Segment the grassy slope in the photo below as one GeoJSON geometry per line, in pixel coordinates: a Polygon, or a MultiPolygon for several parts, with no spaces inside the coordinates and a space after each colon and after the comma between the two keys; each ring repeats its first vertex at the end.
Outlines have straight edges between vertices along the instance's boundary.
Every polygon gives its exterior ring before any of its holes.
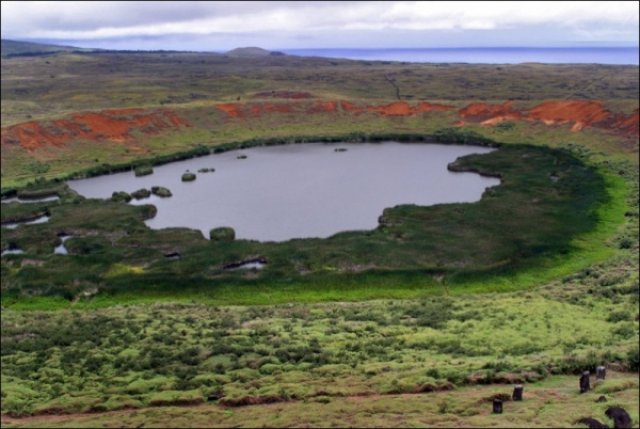
{"type": "Polygon", "coordinates": [[[0,51],[3,58],[8,57],[25,55],[23,56],[34,55],[51,54],[59,52],[80,51],[89,51],[90,49],[79,48],[70,46],[66,46],[46,44],[2,39],[0,43],[0,51]]]}
{"type": "Polygon", "coordinates": [[[488,427],[573,427],[579,418],[592,417],[612,427],[613,423],[603,413],[611,405],[622,406],[631,412],[634,427],[638,426],[638,379],[633,375],[613,373],[592,393],[581,395],[577,393],[576,377],[556,376],[545,381],[525,386],[524,402],[506,402],[503,415],[491,415],[491,396],[510,392],[510,386],[477,386],[449,392],[337,398],[320,398],[304,402],[298,401],[266,405],[256,405],[232,410],[212,405],[193,407],[148,408],[143,410],[123,411],[94,415],[39,417],[24,420],[3,418],[3,427],[112,427],[118,425],[136,427],[143,424],[147,427],[165,427],[168,418],[175,427],[323,427],[488,427]],[[594,404],[595,399],[605,392],[609,399],[607,403],[594,404]]]}
{"type": "Polygon", "coordinates": [[[16,58],[2,61],[2,127],[31,119],[57,117],[64,113],[118,107],[162,106],[166,107],[195,106],[215,100],[222,101],[247,101],[255,92],[275,90],[308,91],[321,97],[392,101],[396,99],[395,88],[387,78],[393,79],[400,88],[403,100],[490,101],[516,100],[516,105],[529,105],[537,100],[575,98],[604,100],[612,108],[629,112],[637,107],[638,79],[636,66],[563,65],[524,64],[520,65],[418,64],[357,61],[333,59],[291,57],[230,58],[214,54],[173,53],[139,54],[79,54],[73,53],[44,58],[16,58]]]}
{"type": "Polygon", "coordinates": [[[577,373],[603,363],[619,362],[623,367],[638,370],[637,250],[622,252],[618,261],[596,266],[534,292],[472,295],[433,299],[243,307],[221,307],[192,304],[161,304],[149,306],[118,306],[89,312],[72,310],[23,312],[5,309],[2,316],[3,345],[2,350],[2,411],[16,414],[97,411],[153,405],[161,400],[201,402],[212,392],[222,396],[221,404],[240,404],[272,397],[277,400],[412,392],[478,383],[535,381],[552,374],[577,373]]]}

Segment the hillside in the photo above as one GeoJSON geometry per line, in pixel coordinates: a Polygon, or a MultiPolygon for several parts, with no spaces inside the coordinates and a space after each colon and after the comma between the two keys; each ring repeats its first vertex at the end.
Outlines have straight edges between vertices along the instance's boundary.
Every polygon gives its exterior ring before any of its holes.
{"type": "Polygon", "coordinates": [[[2,39],[0,42],[0,54],[2,58],[7,58],[21,56],[34,56],[51,54],[59,52],[89,52],[93,49],[79,48],[71,46],[66,46],[46,44],[2,39]]]}
{"type": "Polygon", "coordinates": [[[251,58],[264,57],[275,54],[283,55],[282,53],[269,51],[262,48],[256,47],[242,47],[240,48],[236,48],[230,51],[226,52],[225,56],[226,55],[230,57],[245,58],[251,58]]]}

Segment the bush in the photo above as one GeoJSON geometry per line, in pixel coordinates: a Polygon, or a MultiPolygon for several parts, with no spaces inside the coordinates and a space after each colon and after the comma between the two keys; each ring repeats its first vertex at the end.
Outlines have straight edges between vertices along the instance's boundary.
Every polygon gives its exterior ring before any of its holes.
{"type": "Polygon", "coordinates": [[[210,230],[209,236],[212,241],[233,241],[235,238],[235,232],[233,228],[229,227],[221,227],[215,228],[210,230]]]}
{"type": "Polygon", "coordinates": [[[636,347],[630,350],[627,354],[626,360],[626,364],[629,370],[635,371],[639,371],[640,369],[640,350],[638,346],[636,346],[636,347]]]}
{"type": "Polygon", "coordinates": [[[131,195],[126,192],[122,191],[118,192],[113,192],[111,199],[112,201],[117,202],[130,202],[132,199],[131,195]]]}
{"type": "Polygon", "coordinates": [[[182,175],[181,180],[184,182],[195,181],[196,179],[196,175],[195,173],[187,172],[182,175]]]}
{"type": "Polygon", "coordinates": [[[145,188],[142,188],[131,193],[131,196],[136,199],[140,199],[147,198],[151,195],[151,191],[145,188]]]}
{"type": "Polygon", "coordinates": [[[151,189],[151,193],[157,196],[165,198],[167,197],[171,197],[172,195],[171,191],[168,189],[164,187],[158,186],[153,186],[151,189]]]}
{"type": "Polygon", "coordinates": [[[621,310],[622,311],[615,311],[611,313],[610,314],[607,319],[608,322],[617,323],[615,322],[626,321],[631,320],[631,316],[629,312],[621,310]]]}
{"type": "Polygon", "coordinates": [[[153,174],[153,169],[152,167],[147,165],[142,165],[144,166],[139,166],[135,168],[134,173],[136,177],[138,177],[153,174]]]}
{"type": "Polygon", "coordinates": [[[632,323],[625,323],[627,324],[622,324],[622,325],[613,330],[613,334],[620,337],[624,339],[626,339],[630,338],[636,334],[636,332],[632,323]]]}

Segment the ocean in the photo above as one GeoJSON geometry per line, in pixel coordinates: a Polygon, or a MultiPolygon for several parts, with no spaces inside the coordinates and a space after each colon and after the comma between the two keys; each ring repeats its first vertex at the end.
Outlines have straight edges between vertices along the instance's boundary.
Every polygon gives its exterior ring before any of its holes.
{"type": "Polygon", "coordinates": [[[446,63],[474,63],[511,64],[531,62],[542,63],[586,63],[639,65],[639,47],[593,47],[579,48],[571,47],[569,48],[436,48],[402,49],[398,48],[386,49],[286,49],[280,51],[291,55],[354,59],[359,60],[446,63]]]}

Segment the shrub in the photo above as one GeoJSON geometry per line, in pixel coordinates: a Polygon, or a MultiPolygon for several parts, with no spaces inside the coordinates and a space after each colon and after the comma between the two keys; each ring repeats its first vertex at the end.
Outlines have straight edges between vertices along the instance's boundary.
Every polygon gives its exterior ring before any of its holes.
{"type": "Polygon", "coordinates": [[[195,181],[196,179],[196,175],[195,173],[187,172],[182,175],[181,180],[184,182],[195,181]]]}
{"type": "Polygon", "coordinates": [[[121,202],[119,201],[125,202],[129,202],[132,200],[132,196],[126,192],[122,191],[118,192],[113,192],[111,199],[112,201],[117,202],[121,202]]]}
{"type": "Polygon", "coordinates": [[[221,227],[215,228],[210,230],[209,236],[212,241],[233,241],[235,238],[235,232],[233,228],[229,227],[221,227]]]}
{"type": "Polygon", "coordinates": [[[168,189],[164,187],[158,186],[153,186],[151,189],[151,193],[157,196],[165,198],[167,197],[171,197],[172,195],[171,191],[168,189]]]}
{"type": "Polygon", "coordinates": [[[607,321],[614,323],[618,322],[623,321],[631,320],[631,316],[629,312],[621,310],[622,311],[615,311],[611,313],[610,314],[607,319],[607,321]]]}
{"type": "Polygon", "coordinates": [[[131,193],[131,196],[136,199],[140,199],[147,198],[151,195],[151,191],[145,188],[141,188],[141,189],[135,191],[131,193]]]}
{"type": "Polygon", "coordinates": [[[144,166],[139,166],[135,168],[134,173],[136,177],[138,177],[153,174],[153,169],[152,167],[147,165],[142,165],[144,166]]]}
{"type": "Polygon", "coordinates": [[[625,324],[623,324],[615,329],[613,330],[613,334],[622,338],[625,339],[631,338],[635,334],[635,330],[633,324],[629,323],[625,324]]]}
{"type": "Polygon", "coordinates": [[[628,351],[626,359],[626,364],[629,370],[636,371],[640,371],[640,350],[638,346],[628,351]]]}

